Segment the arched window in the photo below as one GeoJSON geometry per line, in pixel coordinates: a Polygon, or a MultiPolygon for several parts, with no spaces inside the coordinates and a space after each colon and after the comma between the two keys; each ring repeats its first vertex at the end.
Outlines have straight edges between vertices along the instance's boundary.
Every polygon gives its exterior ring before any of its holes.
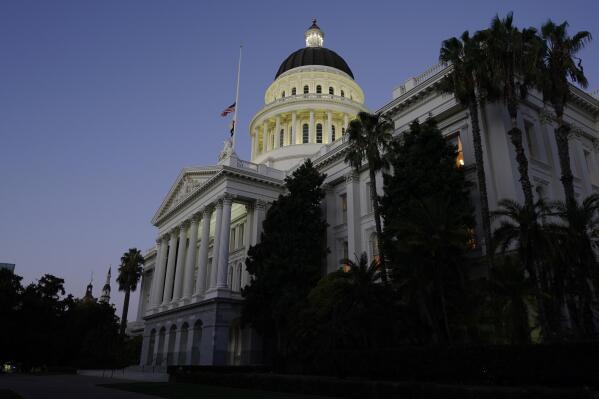
{"type": "Polygon", "coordinates": [[[308,94],[309,93],[309,89],[308,85],[305,85],[303,89],[304,94],[308,94]]]}
{"type": "Polygon", "coordinates": [[[342,89],[340,92],[341,97],[342,97],[346,96],[344,95],[344,91],[342,89]]]}
{"type": "Polygon", "coordinates": [[[329,87],[329,93],[330,95],[334,95],[334,89],[333,87],[329,87]]]}
{"type": "Polygon", "coordinates": [[[302,143],[308,143],[309,141],[309,129],[308,124],[304,124],[302,128],[302,143]]]}
{"type": "Polygon", "coordinates": [[[292,95],[296,95],[297,91],[295,87],[293,88],[292,89],[291,95],[292,93],[292,95]]]}
{"type": "Polygon", "coordinates": [[[162,349],[158,351],[155,362],[155,365],[162,365],[164,360],[163,353],[164,355],[162,348],[164,348],[165,338],[166,334],[166,330],[165,327],[162,327],[159,332],[158,339],[158,348],[162,349]]]}
{"type": "Polygon", "coordinates": [[[331,131],[332,135],[332,141],[335,141],[336,139],[336,132],[335,127],[333,124],[331,127],[332,133],[331,131]]]}
{"type": "Polygon", "coordinates": [[[169,330],[168,339],[167,365],[170,365],[175,364],[176,359],[175,356],[175,342],[177,330],[177,327],[174,323],[169,330]]]}
{"type": "Polygon", "coordinates": [[[156,330],[152,329],[150,334],[149,347],[149,348],[146,361],[146,365],[152,365],[154,358],[153,359],[156,342],[156,330]]]}
{"type": "Polygon", "coordinates": [[[322,143],[322,123],[321,125],[320,123],[316,125],[316,142],[318,143],[322,143]]]}
{"type": "Polygon", "coordinates": [[[281,97],[284,98],[285,96],[285,91],[283,91],[281,97]]]}
{"type": "Polygon", "coordinates": [[[279,135],[279,146],[282,147],[284,146],[284,129],[281,129],[279,135]]]}
{"type": "Polygon", "coordinates": [[[186,321],[182,326],[180,330],[180,344],[178,350],[178,360],[177,364],[181,365],[186,364],[187,350],[187,346],[189,327],[186,321]]]}
{"type": "Polygon", "coordinates": [[[322,89],[321,85],[317,85],[316,88],[316,92],[317,94],[321,94],[322,93],[322,89]]]}
{"type": "Polygon", "coordinates": [[[198,365],[200,361],[200,349],[202,338],[202,330],[203,324],[201,320],[197,320],[194,325],[192,334],[193,334],[192,338],[191,359],[191,365],[198,365]]]}

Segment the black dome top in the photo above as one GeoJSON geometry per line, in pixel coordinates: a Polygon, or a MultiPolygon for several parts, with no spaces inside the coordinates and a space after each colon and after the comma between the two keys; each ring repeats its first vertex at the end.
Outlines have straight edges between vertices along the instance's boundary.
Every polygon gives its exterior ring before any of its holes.
{"type": "Polygon", "coordinates": [[[340,70],[346,73],[354,79],[353,73],[343,58],[333,51],[323,47],[305,47],[298,50],[291,54],[283,61],[276,74],[275,79],[277,79],[280,75],[289,70],[297,67],[311,65],[320,65],[332,67],[340,70]]]}

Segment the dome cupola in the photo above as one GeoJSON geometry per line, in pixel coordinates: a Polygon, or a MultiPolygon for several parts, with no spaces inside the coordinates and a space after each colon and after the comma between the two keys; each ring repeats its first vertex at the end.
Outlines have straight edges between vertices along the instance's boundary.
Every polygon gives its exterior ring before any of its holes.
{"type": "Polygon", "coordinates": [[[324,34],[316,24],[316,19],[314,18],[310,27],[305,33],[306,47],[323,47],[324,39],[324,34]]]}

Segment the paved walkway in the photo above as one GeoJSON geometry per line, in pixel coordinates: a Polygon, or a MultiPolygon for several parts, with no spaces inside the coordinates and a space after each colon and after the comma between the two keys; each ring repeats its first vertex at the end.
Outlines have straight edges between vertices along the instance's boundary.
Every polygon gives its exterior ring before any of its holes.
{"type": "Polygon", "coordinates": [[[95,386],[98,384],[107,384],[123,382],[123,380],[118,381],[114,379],[76,375],[46,375],[40,376],[21,374],[0,374],[0,389],[9,389],[19,394],[25,399],[49,399],[53,398],[62,399],[156,399],[158,397],[142,394],[133,393],[114,389],[95,386]]]}

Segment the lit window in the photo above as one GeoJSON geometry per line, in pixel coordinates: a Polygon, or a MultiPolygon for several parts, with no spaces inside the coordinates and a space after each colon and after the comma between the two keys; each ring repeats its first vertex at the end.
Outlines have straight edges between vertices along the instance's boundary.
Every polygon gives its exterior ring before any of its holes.
{"type": "Polygon", "coordinates": [[[305,85],[303,89],[304,94],[308,94],[309,93],[309,89],[308,85],[305,85]]]}
{"type": "Polygon", "coordinates": [[[377,236],[375,232],[373,232],[370,236],[369,242],[370,246],[370,250],[371,258],[372,261],[379,261],[379,248],[377,236]]]}
{"type": "Polygon", "coordinates": [[[457,138],[457,150],[458,152],[456,158],[456,163],[458,167],[460,167],[464,166],[464,160],[462,142],[460,137],[458,133],[457,138]]]}
{"type": "Polygon", "coordinates": [[[344,95],[344,91],[342,89],[340,92],[341,97],[342,97],[346,96],[344,95]]]}
{"type": "Polygon", "coordinates": [[[309,141],[309,129],[308,124],[304,124],[302,128],[302,143],[308,143],[309,141]]]}
{"type": "Polygon", "coordinates": [[[341,206],[341,222],[343,223],[347,223],[347,196],[345,193],[340,196],[341,206]]]}
{"type": "Polygon", "coordinates": [[[335,141],[336,139],[336,135],[335,126],[333,125],[331,126],[332,134],[332,141],[335,141]]]}
{"type": "Polygon", "coordinates": [[[322,123],[321,125],[320,123],[316,125],[316,142],[318,143],[322,143],[322,123]]]}
{"type": "Polygon", "coordinates": [[[334,95],[334,89],[333,87],[329,87],[329,93],[330,95],[334,95]]]}
{"type": "Polygon", "coordinates": [[[293,88],[292,89],[291,95],[292,93],[292,95],[296,95],[297,91],[295,87],[293,88]]]}
{"type": "Polygon", "coordinates": [[[322,93],[322,89],[321,85],[317,85],[316,88],[316,92],[317,94],[321,94],[322,93]]]}
{"type": "Polygon", "coordinates": [[[351,271],[349,266],[346,262],[349,258],[348,241],[343,241],[342,246],[342,255],[341,262],[343,263],[342,268],[343,272],[347,272],[351,271]]]}
{"type": "Polygon", "coordinates": [[[282,129],[280,130],[279,139],[279,145],[281,148],[284,144],[284,130],[282,129]]]}

